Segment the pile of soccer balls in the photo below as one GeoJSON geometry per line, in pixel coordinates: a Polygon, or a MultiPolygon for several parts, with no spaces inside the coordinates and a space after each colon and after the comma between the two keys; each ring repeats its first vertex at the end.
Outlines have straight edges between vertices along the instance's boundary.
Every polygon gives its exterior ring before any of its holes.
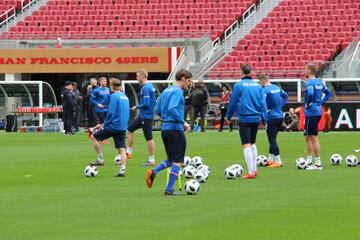
{"type": "Polygon", "coordinates": [[[237,164],[234,164],[228,167],[224,170],[224,174],[227,179],[235,179],[242,176],[244,173],[244,171],[241,165],[237,164]]]}
{"type": "MultiPolygon", "coordinates": [[[[346,160],[346,165],[349,167],[354,167],[358,165],[358,160],[356,156],[352,155],[348,155],[345,160],[346,160]]],[[[330,163],[333,165],[340,165],[343,159],[341,155],[339,154],[333,154],[330,158],[330,163]]],[[[297,169],[306,169],[308,166],[307,161],[303,158],[298,158],[295,164],[297,169]]]]}
{"type": "Polygon", "coordinates": [[[184,161],[184,166],[183,173],[184,177],[191,180],[187,181],[184,186],[185,190],[189,195],[193,195],[197,194],[200,190],[200,183],[206,183],[210,174],[210,169],[208,165],[203,164],[203,160],[200,156],[196,156],[192,158],[188,156],[185,156],[184,161]]]}

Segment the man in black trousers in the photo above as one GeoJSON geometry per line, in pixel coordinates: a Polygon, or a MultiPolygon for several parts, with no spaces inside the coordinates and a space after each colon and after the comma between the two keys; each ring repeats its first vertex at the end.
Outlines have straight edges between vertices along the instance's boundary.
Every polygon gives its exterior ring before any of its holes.
{"type": "Polygon", "coordinates": [[[72,135],[75,133],[72,131],[72,127],[74,120],[75,111],[77,104],[77,103],[75,95],[73,92],[73,87],[72,82],[68,81],[65,82],[65,87],[61,94],[62,99],[63,113],[63,118],[65,133],[65,135],[72,135]]]}

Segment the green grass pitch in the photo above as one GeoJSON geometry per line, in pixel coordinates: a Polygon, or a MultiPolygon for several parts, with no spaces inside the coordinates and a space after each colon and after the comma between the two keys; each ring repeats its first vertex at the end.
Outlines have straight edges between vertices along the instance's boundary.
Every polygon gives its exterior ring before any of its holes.
{"type": "MultiPolygon", "coordinates": [[[[203,157],[205,163],[211,167],[211,174],[207,183],[201,185],[200,195],[171,198],[163,196],[165,185],[165,171],[159,174],[152,189],[148,189],[145,184],[145,168],[138,165],[147,159],[147,149],[141,133],[136,134],[136,143],[133,157],[127,164],[127,178],[114,178],[113,174],[118,170],[113,161],[115,155],[112,143],[104,146],[105,166],[100,168],[97,178],[86,178],[83,174],[84,167],[96,157],[87,135],[65,136],[58,134],[12,134],[0,133],[0,240],[53,240],[72,239],[76,240],[129,239],[224,239],[299,240],[360,239],[360,167],[350,168],[343,163],[339,166],[330,166],[329,157],[332,153],[340,153],[344,157],[360,147],[360,136],[358,132],[348,133],[321,133],[319,137],[321,142],[324,171],[303,171],[295,169],[294,162],[297,157],[305,156],[305,148],[302,133],[279,133],[279,142],[285,167],[281,169],[259,168],[257,180],[225,180],[223,173],[225,168],[234,163],[239,163],[245,168],[238,132],[227,133],[208,132],[204,134],[187,134],[187,155],[192,156],[198,155],[203,157]]],[[[268,145],[264,131],[258,133],[258,154],[267,154],[268,145]]],[[[159,133],[155,132],[155,139],[157,150],[156,157],[158,162],[166,158],[159,133]]]]}

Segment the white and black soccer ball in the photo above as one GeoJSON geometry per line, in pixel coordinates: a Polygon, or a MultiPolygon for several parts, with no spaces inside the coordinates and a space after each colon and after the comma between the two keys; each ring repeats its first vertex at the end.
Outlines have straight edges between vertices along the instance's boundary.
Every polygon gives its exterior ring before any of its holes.
{"type": "Polygon", "coordinates": [[[200,183],[203,183],[207,182],[208,178],[208,173],[204,170],[200,170],[196,172],[194,176],[194,179],[200,183]]]}
{"type": "Polygon", "coordinates": [[[235,169],[237,172],[237,176],[239,177],[243,176],[244,172],[244,171],[241,165],[239,164],[234,164],[232,165],[228,168],[235,169]]]}
{"type": "Polygon", "coordinates": [[[342,159],[341,155],[339,154],[333,154],[330,158],[330,163],[333,165],[339,165],[341,163],[342,159]]]}
{"type": "Polygon", "coordinates": [[[188,156],[185,156],[184,159],[184,164],[185,166],[189,166],[192,165],[192,158],[188,156]]]}
{"type": "Polygon", "coordinates": [[[357,166],[358,162],[358,160],[356,156],[352,155],[348,155],[346,158],[346,163],[348,167],[353,167],[357,166]]]}
{"type": "Polygon", "coordinates": [[[90,165],[86,167],[84,171],[85,176],[88,177],[93,177],[97,176],[98,172],[98,170],[96,166],[90,166],[90,165]]]}
{"type": "Polygon", "coordinates": [[[203,164],[202,158],[200,156],[196,156],[192,158],[193,162],[193,166],[196,167],[197,167],[203,164]]]}
{"type": "Polygon", "coordinates": [[[256,161],[257,161],[257,165],[260,166],[267,166],[267,162],[268,160],[266,156],[264,155],[258,155],[256,161]]]}
{"type": "Polygon", "coordinates": [[[228,168],[225,169],[224,173],[226,178],[229,179],[234,179],[238,177],[238,171],[237,169],[228,167],[228,168]]]}
{"type": "Polygon", "coordinates": [[[187,181],[184,186],[185,190],[186,191],[188,195],[197,195],[195,194],[199,193],[201,186],[200,188],[200,183],[193,179],[192,179],[188,181],[187,181]]]}
{"type": "Polygon", "coordinates": [[[121,163],[121,156],[120,155],[116,155],[114,159],[114,161],[116,165],[120,165],[121,163]]]}
{"type": "Polygon", "coordinates": [[[192,166],[187,166],[183,169],[183,173],[185,177],[186,178],[193,178],[196,172],[196,168],[192,166]]]}
{"type": "Polygon", "coordinates": [[[206,165],[201,165],[197,167],[197,171],[203,170],[204,171],[209,175],[210,175],[210,167],[206,165]]]}
{"type": "Polygon", "coordinates": [[[306,160],[305,159],[301,157],[301,158],[296,159],[296,163],[295,164],[297,169],[301,169],[302,170],[306,169],[308,165],[306,160]]]}

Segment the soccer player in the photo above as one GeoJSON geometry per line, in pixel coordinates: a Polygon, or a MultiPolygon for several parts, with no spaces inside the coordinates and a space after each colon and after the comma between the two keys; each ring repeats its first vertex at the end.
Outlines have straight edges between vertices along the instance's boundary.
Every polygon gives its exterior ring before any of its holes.
{"type": "MultiPolygon", "coordinates": [[[[97,129],[104,123],[108,109],[109,100],[110,94],[110,90],[107,86],[107,78],[105,77],[101,77],[100,79],[99,77],[100,86],[94,89],[90,99],[90,104],[96,107],[94,109],[97,124],[94,128],[90,128],[88,129],[89,137],[90,137],[94,129],[97,129]]],[[[103,142],[108,144],[107,140],[106,142],[103,142]]]]}
{"type": "Polygon", "coordinates": [[[127,160],[125,139],[126,133],[129,117],[130,112],[129,101],[125,93],[121,91],[121,80],[113,78],[110,81],[110,86],[113,93],[111,94],[108,112],[104,123],[101,128],[92,135],[91,134],[91,139],[98,157],[96,161],[90,165],[103,166],[104,164],[104,159],[103,154],[102,147],[101,143],[105,140],[111,137],[114,139],[115,148],[117,149],[119,154],[121,158],[120,171],[114,176],[119,177],[125,177],[126,162],[127,160]]]}
{"type": "Polygon", "coordinates": [[[271,84],[269,76],[266,74],[259,74],[259,81],[263,88],[262,94],[263,100],[266,104],[267,108],[266,127],[266,132],[268,137],[269,145],[270,145],[269,149],[268,168],[279,168],[283,166],[283,164],[281,160],[279,147],[276,140],[278,132],[282,124],[283,120],[283,115],[282,108],[288,100],[288,94],[282,89],[276,85],[271,84]],[[273,160],[275,156],[275,161],[273,160]]]}
{"type": "Polygon", "coordinates": [[[304,133],[306,145],[307,157],[307,161],[308,165],[307,170],[322,170],[320,155],[320,146],[317,135],[318,135],[318,124],[321,118],[322,114],[322,107],[331,96],[332,94],[330,90],[326,87],[325,83],[316,77],[318,70],[317,65],[309,62],[306,66],[305,72],[306,70],[305,93],[304,102],[305,114],[305,118],[304,133]],[[312,152],[315,156],[315,165],[312,165],[312,152]],[[323,93],[325,94],[323,98],[323,93]]]}
{"type": "Polygon", "coordinates": [[[140,97],[140,104],[132,107],[133,112],[139,109],[139,114],[128,127],[128,146],[127,150],[128,158],[132,157],[133,148],[134,140],[134,132],[140,128],[142,128],[145,139],[147,142],[149,157],[148,161],[147,161],[141,165],[146,166],[155,166],[155,146],[152,133],[152,126],[154,115],[154,110],[156,102],[156,91],[152,83],[147,81],[148,76],[148,72],[144,69],[137,70],[136,77],[138,82],[141,86],[140,97]]]}
{"type": "Polygon", "coordinates": [[[239,131],[241,140],[243,147],[243,152],[248,169],[248,173],[241,178],[248,179],[255,179],[257,175],[257,169],[256,162],[257,156],[256,137],[259,123],[261,117],[265,122],[266,112],[266,106],[265,102],[261,102],[262,98],[262,87],[258,83],[253,81],[251,77],[251,67],[247,63],[241,66],[242,76],[242,80],[235,84],[228,107],[227,114],[227,121],[231,120],[235,112],[239,119],[239,131]]]}
{"type": "Polygon", "coordinates": [[[183,90],[187,85],[190,78],[189,72],[181,68],[176,74],[175,78],[176,80],[174,84],[166,89],[164,91],[159,98],[155,111],[163,120],[162,129],[161,133],[167,156],[167,160],[162,161],[161,163],[154,168],[147,171],[146,184],[150,189],[156,176],[161,170],[171,167],[168,184],[165,191],[165,195],[178,195],[179,193],[174,192],[174,184],[178,178],[181,163],[183,163],[186,147],[186,140],[184,132],[184,127],[187,131],[191,131],[190,125],[184,121],[184,101],[183,90]]]}

